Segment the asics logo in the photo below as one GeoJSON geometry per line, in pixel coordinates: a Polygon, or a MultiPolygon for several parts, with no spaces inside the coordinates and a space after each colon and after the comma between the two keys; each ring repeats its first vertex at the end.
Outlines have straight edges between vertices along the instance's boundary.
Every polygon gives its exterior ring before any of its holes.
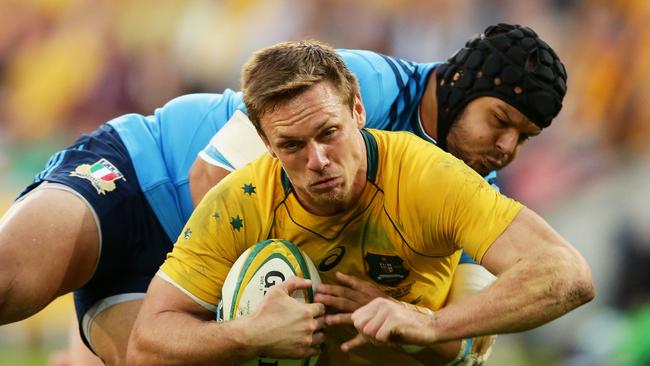
{"type": "Polygon", "coordinates": [[[346,251],[345,247],[339,246],[328,252],[327,256],[319,263],[318,268],[319,271],[324,272],[328,271],[332,269],[338,265],[341,261],[346,251]]]}

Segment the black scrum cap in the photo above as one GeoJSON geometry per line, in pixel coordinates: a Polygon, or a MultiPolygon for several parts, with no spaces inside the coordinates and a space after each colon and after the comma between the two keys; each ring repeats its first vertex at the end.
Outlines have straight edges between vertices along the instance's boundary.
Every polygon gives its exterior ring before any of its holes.
{"type": "Polygon", "coordinates": [[[438,109],[438,142],[441,147],[446,149],[446,139],[450,126],[464,106],[474,99],[481,96],[491,96],[501,99],[517,109],[541,128],[549,127],[552,119],[561,111],[563,97],[566,93],[566,69],[553,49],[541,39],[528,27],[501,23],[489,27],[481,34],[469,40],[466,45],[436,69],[438,109]]]}

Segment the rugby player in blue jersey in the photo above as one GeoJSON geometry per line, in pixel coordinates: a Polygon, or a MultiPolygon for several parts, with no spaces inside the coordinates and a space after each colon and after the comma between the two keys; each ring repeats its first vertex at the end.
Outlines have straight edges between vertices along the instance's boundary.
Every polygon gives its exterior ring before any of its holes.
{"type": "MultiPolygon", "coordinates": [[[[156,111],[152,116],[126,115],[108,122],[89,135],[84,135],[70,147],[52,156],[46,167],[24,191],[0,222],[0,324],[17,321],[35,314],[58,296],[74,291],[77,316],[84,341],[108,364],[123,364],[128,335],[149,282],[177,238],[197,199],[228,172],[259,156],[264,150],[251,125],[246,123],[245,110],[240,93],[227,90],[220,94],[198,94],[177,98],[156,111]]],[[[407,130],[438,144],[490,179],[494,177],[493,171],[510,163],[526,138],[539,134],[559,112],[566,89],[566,73],[557,55],[530,28],[500,24],[487,28],[483,34],[471,40],[445,63],[418,64],[366,51],[340,50],[341,55],[360,82],[362,98],[367,112],[367,127],[394,130],[407,130]]],[[[340,288],[331,287],[332,295],[354,283],[345,281],[340,288]]]]}

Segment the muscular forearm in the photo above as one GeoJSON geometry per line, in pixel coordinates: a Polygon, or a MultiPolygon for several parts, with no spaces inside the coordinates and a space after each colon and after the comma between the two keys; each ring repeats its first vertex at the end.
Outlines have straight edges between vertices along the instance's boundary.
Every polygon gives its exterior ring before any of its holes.
{"type": "Polygon", "coordinates": [[[186,314],[170,312],[166,312],[157,315],[153,321],[136,323],[129,343],[128,356],[129,365],[210,365],[214,364],[227,365],[236,365],[255,356],[255,349],[247,345],[246,335],[242,331],[246,318],[227,322],[206,321],[186,314]]]}
{"type": "Polygon", "coordinates": [[[252,314],[224,322],[211,321],[214,315],[185,295],[177,288],[163,279],[157,277],[152,280],[129,341],[128,360],[130,365],[197,365],[214,364],[225,365],[238,364],[261,355],[277,358],[303,359],[318,354],[324,338],[323,334],[325,306],[317,303],[307,304],[298,301],[289,294],[312,287],[311,281],[296,277],[291,277],[281,283],[270,288],[257,308],[252,314]]]}
{"type": "Polygon", "coordinates": [[[562,247],[550,252],[546,251],[543,256],[529,256],[519,261],[513,266],[502,273],[492,286],[485,290],[449,305],[436,313],[433,324],[437,341],[493,334],[514,332],[527,330],[543,324],[556,318],[592,299],[594,295],[590,271],[582,258],[571,248],[562,247]]]}

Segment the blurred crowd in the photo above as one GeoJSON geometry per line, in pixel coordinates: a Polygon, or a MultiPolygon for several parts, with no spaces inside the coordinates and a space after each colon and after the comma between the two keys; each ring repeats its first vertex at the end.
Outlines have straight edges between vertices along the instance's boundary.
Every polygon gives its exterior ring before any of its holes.
{"type": "MultiPolygon", "coordinates": [[[[18,192],[43,165],[49,155],[109,119],[128,112],[148,114],[177,95],[198,92],[218,92],[226,88],[237,89],[241,64],[255,50],[282,40],[316,38],[342,48],[365,48],[420,62],[443,60],[488,25],[500,21],[529,25],[554,47],[569,71],[568,92],[562,112],[547,131],[531,141],[517,161],[503,172],[501,184],[505,192],[535,209],[552,213],[574,196],[635,164],[643,166],[650,155],[650,88],[650,24],[650,1],[642,0],[259,0],[0,0],[0,214],[18,192]]],[[[640,271],[618,275],[618,283],[608,283],[620,291],[600,300],[620,315],[640,316],[648,324],[649,272],[650,238],[622,219],[609,240],[623,246],[619,267],[640,271]]],[[[615,349],[610,352],[622,364],[650,364],[648,340],[637,351],[643,361],[625,361],[615,349]]],[[[565,347],[566,352],[591,352],[577,345],[565,347]]],[[[559,364],[580,364],[581,356],[559,364]]],[[[523,338],[524,347],[540,340],[523,338]]]]}

